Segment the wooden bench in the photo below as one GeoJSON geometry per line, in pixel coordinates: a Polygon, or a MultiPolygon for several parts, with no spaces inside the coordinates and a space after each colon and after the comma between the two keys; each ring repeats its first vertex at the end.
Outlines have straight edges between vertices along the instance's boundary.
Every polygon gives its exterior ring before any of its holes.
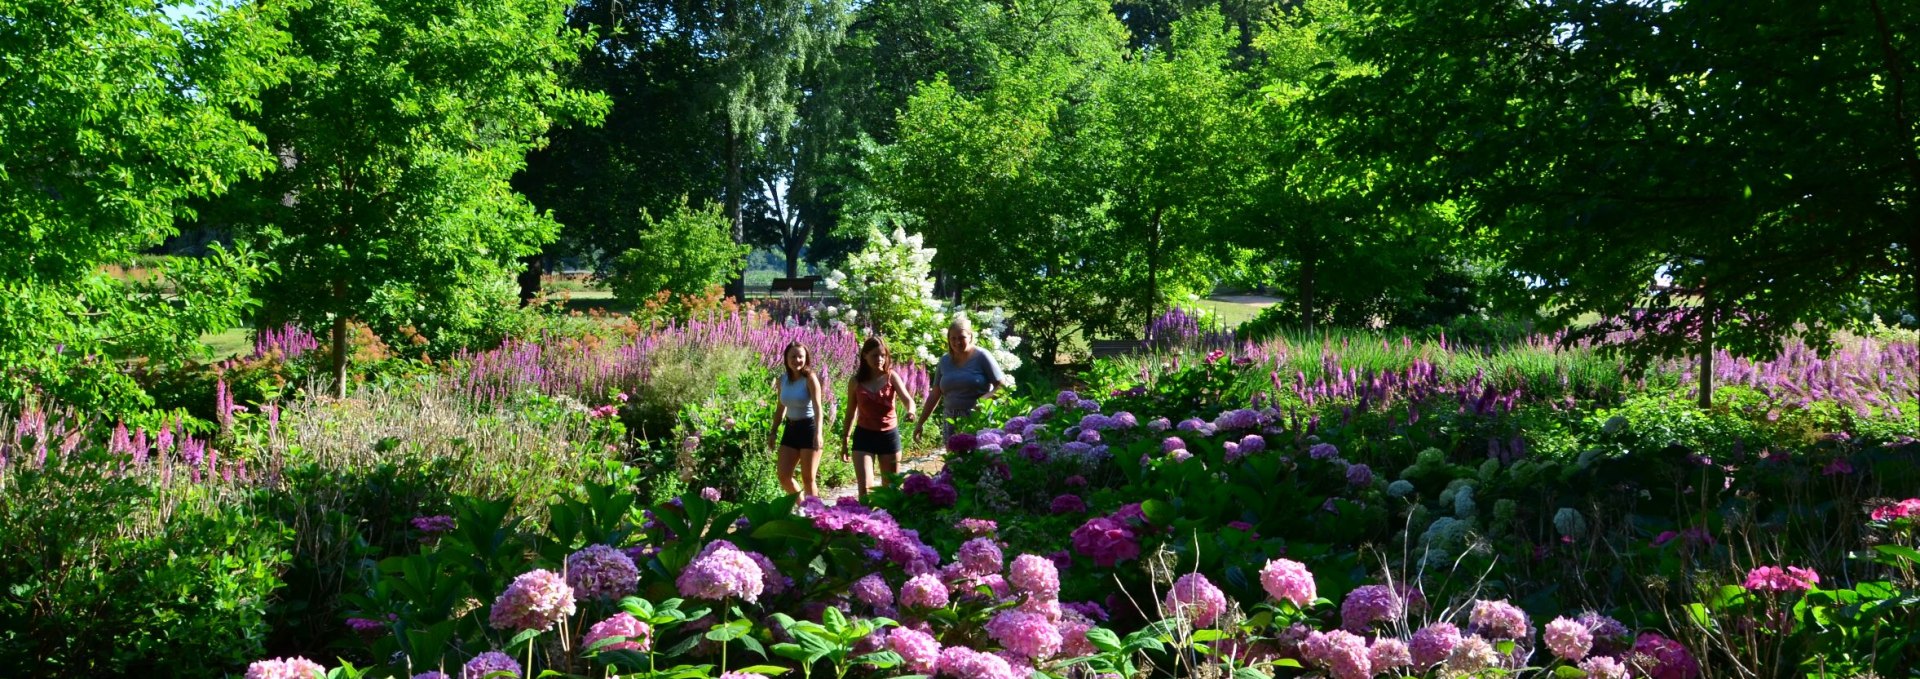
{"type": "Polygon", "coordinates": [[[1139,340],[1090,340],[1090,347],[1092,358],[1096,359],[1129,355],[1140,353],[1146,351],[1146,342],[1139,340]]]}
{"type": "Polygon", "coordinates": [[[775,278],[769,286],[769,294],[792,293],[807,293],[810,297],[816,290],[816,280],[812,278],[775,278]]]}

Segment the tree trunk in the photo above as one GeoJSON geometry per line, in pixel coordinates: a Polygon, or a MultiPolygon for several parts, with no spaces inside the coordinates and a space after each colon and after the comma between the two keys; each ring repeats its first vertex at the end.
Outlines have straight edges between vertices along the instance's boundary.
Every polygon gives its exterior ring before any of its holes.
{"type": "MultiPolygon", "coordinates": [[[[742,173],[739,136],[734,127],[734,122],[730,116],[726,123],[725,150],[727,158],[725,197],[725,210],[730,223],[732,241],[736,244],[744,243],[744,225],[741,212],[742,208],[742,173]]],[[[727,286],[727,294],[737,299],[744,299],[744,269],[742,274],[736,276],[727,286]]]]}
{"type": "Polygon", "coordinates": [[[538,253],[521,258],[522,270],[518,277],[520,306],[524,308],[532,304],[535,299],[540,295],[542,288],[542,280],[545,269],[545,259],[543,253],[538,253]]]}
{"type": "Polygon", "coordinates": [[[1143,329],[1150,328],[1155,318],[1159,300],[1158,272],[1161,246],[1161,210],[1156,207],[1150,222],[1148,253],[1149,294],[1146,311],[1146,317],[1143,329]]]}
{"type": "Polygon", "coordinates": [[[1717,310],[1710,305],[1708,300],[1703,299],[1704,309],[1706,317],[1702,325],[1700,355],[1698,395],[1698,404],[1703,410],[1712,408],[1715,334],[1717,322],[1717,310]]]}
{"type": "Polygon", "coordinates": [[[336,398],[344,399],[347,393],[348,339],[348,317],[343,313],[336,313],[332,330],[332,355],[333,393],[336,398]]]}
{"type": "Polygon", "coordinates": [[[800,250],[804,240],[801,236],[790,236],[783,242],[786,259],[786,277],[790,279],[798,277],[800,250]]]}
{"type": "MultiPolygon", "coordinates": [[[[1892,122],[1896,141],[1911,139],[1915,130],[1906,108],[1906,79],[1903,65],[1908,63],[1902,57],[1894,41],[1891,29],[1880,0],[1870,0],[1869,5],[1874,16],[1884,62],[1890,86],[1892,122]]],[[[1907,233],[1904,241],[1907,246],[1910,291],[1915,313],[1920,315],[1920,204],[1910,195],[1907,202],[1907,233]]],[[[1920,149],[1911,144],[1902,144],[1902,160],[1908,172],[1911,187],[1920,191],[1920,149]]]]}

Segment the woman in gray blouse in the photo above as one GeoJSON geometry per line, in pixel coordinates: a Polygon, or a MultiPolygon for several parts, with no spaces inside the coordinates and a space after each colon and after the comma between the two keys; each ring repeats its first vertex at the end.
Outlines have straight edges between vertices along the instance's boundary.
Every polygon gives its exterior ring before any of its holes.
{"type": "Polygon", "coordinates": [[[952,422],[971,414],[978,402],[1006,383],[1007,377],[988,352],[975,345],[972,324],[965,315],[956,315],[947,330],[948,353],[939,359],[933,385],[921,413],[915,432],[915,443],[923,440],[924,425],[936,406],[941,406],[945,420],[942,424],[943,435],[951,436],[952,422]]]}

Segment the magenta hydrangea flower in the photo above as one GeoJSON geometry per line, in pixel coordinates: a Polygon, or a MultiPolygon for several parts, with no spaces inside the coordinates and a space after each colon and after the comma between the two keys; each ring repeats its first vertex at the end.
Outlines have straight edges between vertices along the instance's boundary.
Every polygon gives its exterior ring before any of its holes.
{"type": "Polygon", "coordinates": [[[455,518],[445,515],[418,516],[410,520],[411,525],[418,531],[430,535],[437,535],[449,532],[455,527],[455,518]]]}
{"type": "Polygon", "coordinates": [[[1744,585],[1749,590],[1762,592],[1785,593],[1794,593],[1808,591],[1821,580],[1819,576],[1814,570],[1790,566],[1784,569],[1773,566],[1763,566],[1750,570],[1744,585]]]}
{"type": "Polygon", "coordinates": [[[1015,674],[1013,667],[1003,658],[992,654],[979,652],[963,646],[949,646],[941,650],[937,664],[937,675],[954,679],[1026,679],[1015,674]]]}
{"type": "Polygon", "coordinates": [[[863,577],[853,583],[851,590],[856,599],[872,607],[887,606],[893,604],[893,593],[890,587],[878,572],[863,577]]]}
{"type": "Polygon", "coordinates": [[[1593,646],[1594,636],[1587,626],[1575,620],[1560,617],[1546,624],[1544,635],[1545,644],[1556,656],[1566,660],[1576,662],[1585,658],[1593,646]]]}
{"type": "Polygon", "coordinates": [[[1411,653],[1407,643],[1398,639],[1382,637],[1373,641],[1368,652],[1372,673],[1383,673],[1405,667],[1410,667],[1413,663],[1411,653]]]}
{"type": "Polygon", "coordinates": [[[1252,455],[1264,451],[1266,447],[1266,442],[1264,438],[1258,434],[1249,434],[1241,439],[1238,444],[1242,455],[1252,455]]]}
{"type": "Polygon", "coordinates": [[[999,546],[991,539],[982,537],[969,540],[958,549],[957,559],[969,575],[980,577],[1000,572],[1003,566],[1004,558],[999,546]]]}
{"type": "Polygon", "coordinates": [[[1199,573],[1189,573],[1178,578],[1170,589],[1163,602],[1169,616],[1182,616],[1191,619],[1196,627],[1209,627],[1226,608],[1227,604],[1224,593],[1199,573]]]}
{"type": "Polygon", "coordinates": [[[1261,584],[1266,593],[1276,601],[1290,602],[1302,609],[1308,608],[1317,597],[1317,586],[1311,571],[1302,563],[1282,558],[1272,560],[1260,571],[1261,584]]]}
{"type": "Polygon", "coordinates": [[[1472,633],[1494,640],[1511,640],[1527,638],[1531,635],[1531,627],[1526,614],[1505,599],[1494,601],[1484,600],[1476,601],[1469,617],[1469,625],[1472,633]]]}
{"type": "Polygon", "coordinates": [[[1193,456],[1190,451],[1183,449],[1177,449],[1168,454],[1169,459],[1177,463],[1184,462],[1190,460],[1193,456]]]}
{"type": "Polygon", "coordinates": [[[728,541],[717,540],[708,544],[681,573],[675,583],[681,595],[690,598],[716,600],[736,598],[751,602],[756,601],[765,588],[765,573],[756,561],[728,541]]]}
{"type": "Polygon", "coordinates": [[[1327,443],[1319,443],[1309,447],[1309,454],[1312,459],[1319,460],[1324,460],[1337,458],[1339,454],[1338,448],[1331,444],[1327,443]]]}
{"type": "Polygon", "coordinates": [[[1698,662],[1688,650],[1678,642],[1654,632],[1644,632],[1638,636],[1632,650],[1642,670],[1647,672],[1650,679],[1697,679],[1702,672],[1698,662]]]}
{"type": "Polygon", "coordinates": [[[1163,453],[1171,453],[1177,450],[1185,449],[1187,445],[1183,440],[1178,437],[1170,436],[1163,440],[1162,445],[1162,449],[1163,453]]]}
{"type": "Polygon", "coordinates": [[[1058,629],[1045,616],[1016,608],[1000,611],[987,623],[986,630],[990,638],[1000,643],[1003,648],[1031,659],[1045,659],[1059,653],[1063,641],[1058,629]]]}
{"type": "Polygon", "coordinates": [[[288,657],[253,662],[249,665],[245,675],[246,679],[323,679],[327,673],[324,667],[303,657],[288,657]]]}
{"type": "Polygon", "coordinates": [[[1042,599],[1052,600],[1057,598],[1060,590],[1060,584],[1058,570],[1054,562],[1046,557],[1030,554],[1024,554],[1015,558],[1010,569],[1010,584],[1019,590],[1042,599]]]}
{"type": "Polygon", "coordinates": [[[1079,496],[1072,494],[1062,494],[1053,499],[1049,508],[1053,514],[1077,514],[1086,512],[1087,508],[1086,504],[1079,496]]]}
{"type": "Polygon", "coordinates": [[[938,665],[941,647],[937,640],[929,634],[918,630],[907,628],[896,628],[889,631],[886,637],[886,647],[903,658],[906,668],[914,673],[930,675],[934,673],[938,665]]]}
{"type": "Polygon", "coordinates": [[[785,591],[792,583],[792,579],[783,575],[769,558],[758,552],[746,552],[746,555],[760,567],[763,577],[763,595],[776,596],[785,591]]]}
{"type": "Polygon", "coordinates": [[[453,679],[451,676],[437,670],[420,673],[413,675],[411,679],[453,679]]]}
{"type": "Polygon", "coordinates": [[[517,679],[522,675],[522,667],[511,657],[495,650],[480,654],[469,661],[462,667],[462,679],[500,679],[506,677],[517,679]]]}
{"type": "Polygon", "coordinates": [[[1097,649],[1085,635],[1095,626],[1093,621],[1079,614],[1068,611],[1064,613],[1055,624],[1062,641],[1060,652],[1065,658],[1076,658],[1097,654],[1097,649]]]}
{"type": "Polygon", "coordinates": [[[1106,517],[1094,517],[1072,532],[1070,537],[1075,552],[1092,560],[1101,567],[1112,567],[1121,562],[1133,560],[1140,555],[1140,547],[1132,530],[1120,521],[1106,517]]]}
{"type": "Polygon", "coordinates": [[[1300,644],[1301,655],[1305,659],[1327,669],[1330,676],[1336,679],[1369,679],[1373,674],[1369,649],[1365,638],[1342,630],[1325,633],[1312,630],[1300,644]]]}
{"type": "Polygon", "coordinates": [[[566,581],[573,589],[576,596],[585,599],[615,599],[634,594],[637,590],[639,572],[630,556],[605,544],[595,544],[575,552],[566,559],[566,581]]]}
{"type": "Polygon", "coordinates": [[[643,652],[650,648],[650,627],[630,614],[621,612],[597,623],[590,627],[582,642],[583,648],[591,648],[597,642],[618,637],[626,640],[609,644],[598,650],[605,652],[625,650],[643,652]]]}
{"type": "Polygon", "coordinates": [[[1391,588],[1384,585],[1368,585],[1357,588],[1350,593],[1342,604],[1342,628],[1350,632],[1365,633],[1377,622],[1401,620],[1406,614],[1406,601],[1391,588]]]}
{"type": "Polygon", "coordinates": [[[1415,632],[1411,639],[1409,646],[1414,668],[1423,670],[1446,661],[1462,638],[1461,630],[1453,624],[1446,622],[1437,622],[1428,625],[1415,632]]]}
{"type": "Polygon", "coordinates": [[[495,601],[490,612],[490,621],[493,627],[504,630],[523,631],[534,630],[543,631],[551,629],[562,619],[575,611],[575,597],[572,589],[560,575],[542,569],[528,572],[516,577],[504,592],[495,601]]]}
{"type": "Polygon", "coordinates": [[[1882,522],[1910,518],[1920,518],[1920,498],[1910,498],[1898,502],[1878,507],[1870,511],[1870,519],[1882,522]]]}
{"type": "Polygon", "coordinates": [[[901,588],[899,599],[900,604],[903,608],[926,609],[934,609],[943,608],[948,605],[950,594],[947,587],[936,574],[927,573],[911,577],[901,588]]]}
{"type": "Polygon", "coordinates": [[[1586,673],[1588,679],[1630,679],[1629,669],[1617,659],[1604,656],[1596,656],[1579,662],[1578,669],[1586,673]]]}
{"type": "Polygon", "coordinates": [[[997,530],[997,522],[987,519],[965,518],[956,523],[956,527],[968,534],[976,536],[993,536],[997,530]]]}
{"type": "Polygon", "coordinates": [[[977,448],[978,440],[975,435],[964,433],[957,433],[949,437],[946,443],[948,453],[961,454],[971,452],[977,448]]]}

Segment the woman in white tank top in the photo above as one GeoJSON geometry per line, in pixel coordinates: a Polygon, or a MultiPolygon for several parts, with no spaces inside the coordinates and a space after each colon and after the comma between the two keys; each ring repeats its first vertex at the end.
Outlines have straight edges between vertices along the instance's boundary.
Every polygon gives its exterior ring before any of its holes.
{"type": "Polygon", "coordinates": [[[820,383],[810,364],[810,353],[803,344],[792,342],[783,349],[783,369],[775,382],[776,398],[775,425],[769,437],[769,447],[777,450],[779,482],[786,493],[792,494],[804,491],[807,496],[818,497],[817,474],[822,441],[820,383]],[[801,483],[796,487],[794,476],[796,468],[800,470],[801,483]]]}

